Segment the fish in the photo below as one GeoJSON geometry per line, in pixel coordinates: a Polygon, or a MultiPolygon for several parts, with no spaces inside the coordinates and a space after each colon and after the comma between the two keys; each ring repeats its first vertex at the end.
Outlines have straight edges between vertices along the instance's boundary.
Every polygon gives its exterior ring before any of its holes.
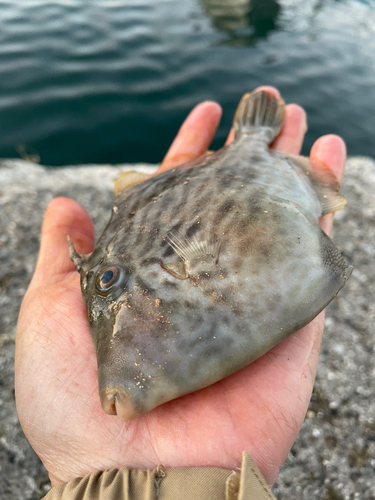
{"type": "Polygon", "coordinates": [[[285,338],[310,322],[326,307],[348,280],[352,270],[330,238],[320,228],[318,223],[320,216],[342,209],[347,201],[339,193],[339,182],[327,166],[318,168],[307,158],[271,150],[270,145],[282,128],[285,118],[285,102],[264,89],[243,95],[234,115],[234,141],[216,152],[152,177],[135,172],[121,174],[115,184],[116,197],[109,222],[91,254],[80,255],[69,240],[70,257],[80,275],[82,295],[88,311],[88,320],[97,356],[99,393],[103,411],[124,420],[132,420],[169,401],[213,384],[252,363],[285,338]]]}

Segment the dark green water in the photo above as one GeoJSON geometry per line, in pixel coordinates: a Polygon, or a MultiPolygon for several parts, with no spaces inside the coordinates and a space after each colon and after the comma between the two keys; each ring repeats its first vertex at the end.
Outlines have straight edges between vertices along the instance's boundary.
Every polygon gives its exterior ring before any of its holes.
{"type": "Polygon", "coordinates": [[[339,133],[347,142],[349,153],[375,156],[375,2],[354,0],[335,1],[315,0],[159,0],[155,2],[143,0],[55,0],[0,1],[0,157],[18,157],[24,144],[27,153],[38,152],[42,164],[59,165],[74,163],[112,163],[142,161],[156,162],[160,161],[183,119],[195,104],[206,99],[215,99],[224,107],[224,117],[213,146],[220,147],[228,130],[237,102],[242,94],[261,84],[270,84],[279,88],[286,100],[304,106],[308,114],[309,128],[304,149],[305,155],[318,135],[329,133],[339,133]]]}

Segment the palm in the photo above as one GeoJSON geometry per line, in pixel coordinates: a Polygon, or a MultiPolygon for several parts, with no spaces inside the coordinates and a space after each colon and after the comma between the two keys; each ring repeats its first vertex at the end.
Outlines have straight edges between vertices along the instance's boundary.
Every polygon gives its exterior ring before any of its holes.
{"type": "MultiPolygon", "coordinates": [[[[44,224],[41,251],[38,267],[21,309],[17,336],[16,379],[17,406],[21,423],[28,438],[49,472],[53,482],[65,481],[98,470],[124,466],[135,468],[152,468],[161,463],[167,467],[210,465],[231,469],[239,465],[242,450],[246,450],[253,456],[269,484],[273,481],[301,426],[311,393],[317,363],[323,320],[322,314],[305,328],[289,337],[256,362],[237,373],[207,388],[170,402],[131,422],[123,422],[102,412],[98,395],[95,351],[89,332],[86,313],[79,289],[79,277],[68,259],[66,236],[68,232],[81,246],[78,251],[91,251],[92,230],[85,212],[74,202],[60,198],[49,207],[44,224]]],[[[163,164],[163,170],[203,153],[207,148],[217,125],[218,111],[206,104],[200,115],[190,119],[190,126],[181,129],[163,164]],[[194,127],[204,126],[205,136],[189,144],[194,127]]],[[[289,109],[289,117],[276,147],[297,153],[303,137],[303,113],[295,107],[289,109]]],[[[323,147],[316,145],[317,157],[329,164],[338,176],[345,157],[342,142],[331,135],[323,147]]],[[[326,219],[324,229],[329,230],[330,220],[326,219]]]]}

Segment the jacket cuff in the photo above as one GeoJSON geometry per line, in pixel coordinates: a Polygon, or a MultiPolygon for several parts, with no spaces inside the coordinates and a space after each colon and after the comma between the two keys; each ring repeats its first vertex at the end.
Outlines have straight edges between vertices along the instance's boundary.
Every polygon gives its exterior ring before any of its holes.
{"type": "Polygon", "coordinates": [[[239,473],[218,468],[202,467],[169,469],[165,470],[160,466],[154,470],[132,470],[125,468],[93,473],[83,478],[77,478],[55,487],[45,496],[43,500],[190,500],[276,500],[251,457],[243,451],[241,471],[239,473]]]}

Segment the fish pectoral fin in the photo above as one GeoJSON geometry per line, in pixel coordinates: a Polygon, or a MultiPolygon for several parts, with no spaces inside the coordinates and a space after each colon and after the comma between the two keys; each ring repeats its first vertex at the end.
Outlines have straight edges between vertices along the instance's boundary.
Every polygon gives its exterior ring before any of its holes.
{"type": "Polygon", "coordinates": [[[201,266],[206,267],[208,263],[210,268],[212,263],[217,264],[218,262],[221,246],[221,242],[208,237],[201,239],[196,236],[191,237],[185,236],[178,232],[171,231],[166,234],[165,239],[181,260],[177,262],[169,263],[165,264],[161,263],[161,267],[174,277],[178,279],[187,279],[192,272],[196,272],[201,266]]]}
{"type": "Polygon", "coordinates": [[[188,237],[176,232],[170,231],[164,238],[182,260],[187,263],[190,263],[195,260],[200,258],[209,256],[214,258],[216,262],[218,261],[221,245],[221,241],[212,239],[209,236],[201,238],[196,236],[188,237]]]}
{"type": "Polygon", "coordinates": [[[319,160],[291,154],[285,154],[285,157],[290,160],[302,170],[308,177],[317,195],[322,208],[322,216],[332,212],[335,212],[344,208],[347,202],[346,198],[338,194],[340,188],[340,184],[337,178],[327,165],[319,160]]]}
{"type": "Polygon", "coordinates": [[[189,278],[192,273],[198,272],[203,265],[203,269],[212,269],[212,265],[218,263],[221,245],[221,241],[216,241],[208,237],[201,239],[196,236],[191,237],[185,236],[178,232],[171,231],[165,235],[165,239],[180,258],[177,262],[167,263],[169,264],[160,263],[161,267],[173,277],[181,280],[189,278]]]}
{"type": "Polygon", "coordinates": [[[177,279],[186,280],[189,276],[184,264],[181,260],[180,262],[174,263],[169,263],[165,264],[161,262],[160,265],[162,268],[172,276],[177,279]]]}
{"type": "Polygon", "coordinates": [[[126,189],[136,185],[148,179],[150,176],[147,174],[135,171],[130,171],[121,173],[115,181],[114,186],[115,195],[117,196],[126,189]]]}

